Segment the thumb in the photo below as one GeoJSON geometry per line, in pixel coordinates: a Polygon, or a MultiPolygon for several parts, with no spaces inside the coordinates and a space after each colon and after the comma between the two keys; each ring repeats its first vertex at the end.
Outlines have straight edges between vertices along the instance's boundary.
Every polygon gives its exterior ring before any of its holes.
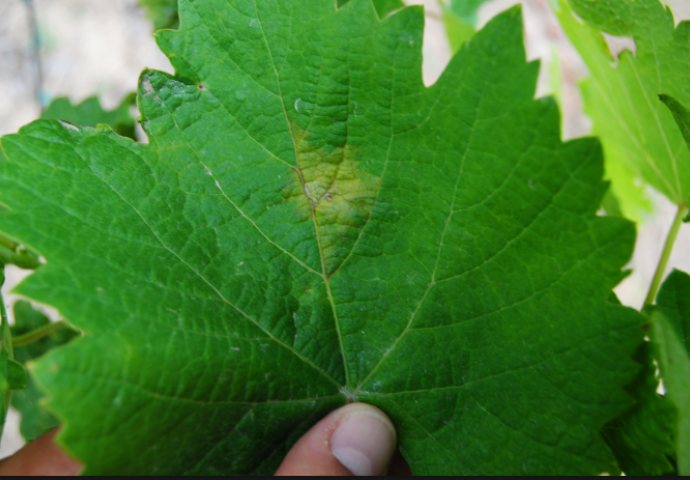
{"type": "Polygon", "coordinates": [[[55,429],[48,433],[28,444],[12,456],[0,461],[0,476],[72,476],[77,475],[83,470],[83,466],[71,458],[60,448],[55,443],[54,438],[60,429],[55,429]]]}
{"type": "Polygon", "coordinates": [[[360,476],[381,475],[385,473],[395,450],[396,444],[396,432],[390,419],[379,409],[363,403],[354,403],[338,409],[319,422],[294,445],[275,475],[356,475],[360,476]]]}

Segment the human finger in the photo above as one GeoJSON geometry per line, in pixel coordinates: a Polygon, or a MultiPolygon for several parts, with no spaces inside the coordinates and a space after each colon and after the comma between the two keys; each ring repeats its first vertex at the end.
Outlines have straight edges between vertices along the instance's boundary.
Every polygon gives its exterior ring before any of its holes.
{"type": "Polygon", "coordinates": [[[56,429],[28,444],[12,456],[0,461],[0,476],[74,476],[79,474],[83,468],[81,464],[67,455],[54,441],[59,429],[56,429]]]}
{"type": "Polygon", "coordinates": [[[380,410],[370,405],[362,403],[353,403],[334,411],[318,423],[301,438],[292,448],[275,475],[352,475],[365,476],[385,474],[396,447],[396,431],[390,419],[380,410]]]}

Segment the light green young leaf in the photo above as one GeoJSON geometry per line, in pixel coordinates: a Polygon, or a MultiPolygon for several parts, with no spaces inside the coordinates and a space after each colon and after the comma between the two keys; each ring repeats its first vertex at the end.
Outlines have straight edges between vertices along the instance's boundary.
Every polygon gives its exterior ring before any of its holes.
{"type": "Polygon", "coordinates": [[[405,7],[405,3],[401,0],[373,0],[373,2],[379,18],[383,19],[392,12],[400,9],[405,7]]]}
{"type": "MultiPolygon", "coordinates": [[[[20,433],[26,441],[31,441],[39,437],[47,430],[59,425],[59,421],[47,412],[41,405],[45,396],[38,386],[35,379],[29,376],[26,390],[13,393],[11,405],[21,413],[20,433]]],[[[71,328],[64,328],[51,335],[26,345],[14,348],[15,359],[24,364],[39,358],[54,348],[64,345],[80,335],[71,328]]],[[[34,309],[29,302],[19,301],[13,307],[15,323],[12,327],[13,338],[35,331],[50,324],[50,320],[40,312],[34,309]]]]}
{"type": "Polygon", "coordinates": [[[449,2],[441,1],[440,3],[443,13],[443,21],[450,44],[453,54],[467,41],[475,35],[478,19],[477,13],[480,6],[488,0],[450,0],[449,2]]]}
{"type": "Polygon", "coordinates": [[[421,74],[424,13],[420,7],[406,8],[380,21],[370,0],[351,0],[338,10],[332,0],[182,0],[180,31],[158,31],[156,40],[176,68],[176,76],[148,70],[141,76],[138,101],[150,145],[136,144],[103,128],[96,131],[42,120],[1,141],[9,161],[0,163],[0,200],[12,208],[0,215],[0,225],[41,252],[48,263],[17,288],[22,294],[58,308],[85,336],[41,359],[32,370],[50,394],[49,408],[66,424],[58,440],[87,466],[87,473],[226,474],[273,473],[292,444],[325,413],[354,399],[375,404],[388,413],[398,428],[401,451],[417,474],[596,474],[610,468],[614,460],[599,434],[601,427],[631,405],[622,388],[637,372],[630,358],[642,339],[640,314],[606,302],[607,295],[621,279],[634,244],[634,226],[623,220],[595,215],[604,192],[602,154],[596,139],[560,142],[559,116],[553,99],[533,100],[539,65],[525,63],[521,16],[515,8],[496,18],[457,54],[433,88],[424,87],[421,74]]]}
{"type": "Polygon", "coordinates": [[[478,22],[478,11],[481,6],[489,0],[449,0],[442,2],[444,7],[457,18],[469,26],[476,27],[478,22]]]}
{"type": "Polygon", "coordinates": [[[606,156],[606,171],[625,216],[636,219],[647,206],[639,180],[652,186],[676,204],[684,203],[690,195],[690,154],[671,113],[658,99],[659,94],[668,94],[683,104],[690,104],[690,91],[687,87],[687,79],[690,74],[690,64],[687,46],[690,41],[690,29],[686,22],[675,28],[671,12],[657,0],[613,0],[605,2],[592,2],[588,0],[559,0],[556,13],[569,38],[578,50],[590,70],[591,78],[581,85],[586,112],[594,121],[594,133],[602,139],[606,156]],[[615,63],[601,34],[593,26],[608,33],[632,37],[636,44],[636,54],[625,50],[615,63]],[[570,4],[578,15],[592,26],[582,24],[572,13],[570,4]]]}
{"type": "Polygon", "coordinates": [[[463,44],[474,36],[476,32],[475,28],[457,17],[452,13],[446,9],[443,10],[443,20],[450,45],[452,53],[456,53],[463,44]]]}
{"type": "Polygon", "coordinates": [[[63,120],[77,125],[95,127],[100,124],[108,125],[119,134],[125,137],[135,139],[135,123],[130,114],[130,109],[135,103],[137,95],[131,92],[123,101],[119,107],[112,111],[105,111],[100,104],[98,97],[92,97],[75,106],[71,104],[69,98],[59,98],[53,101],[41,116],[42,119],[51,120],[63,120]]]}

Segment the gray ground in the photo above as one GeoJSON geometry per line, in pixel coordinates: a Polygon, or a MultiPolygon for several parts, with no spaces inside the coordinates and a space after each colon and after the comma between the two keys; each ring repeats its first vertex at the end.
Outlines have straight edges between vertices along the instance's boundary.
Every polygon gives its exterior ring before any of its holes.
{"type": "MultiPolygon", "coordinates": [[[[105,107],[114,108],[127,93],[135,89],[138,75],[145,67],[172,71],[169,61],[159,52],[151,34],[151,25],[137,6],[137,0],[33,0],[41,38],[41,61],[43,68],[43,82],[41,94],[37,94],[30,20],[24,0],[0,0],[0,135],[16,132],[20,127],[36,118],[40,113],[39,96],[45,100],[61,96],[67,96],[76,102],[98,93],[105,107]]],[[[588,133],[591,122],[581,113],[581,105],[576,82],[587,75],[587,71],[574,49],[569,44],[552,14],[547,0],[493,0],[480,9],[480,18],[483,23],[502,10],[517,3],[523,3],[528,58],[543,60],[537,96],[549,94],[548,65],[556,52],[561,62],[564,103],[564,138],[574,138],[588,133]]],[[[658,261],[664,240],[675,213],[673,205],[659,195],[651,191],[657,209],[640,227],[636,252],[629,266],[634,272],[616,289],[622,301],[637,308],[641,306],[658,261]]],[[[437,18],[439,8],[435,0],[413,0],[407,4],[426,4],[428,11],[424,50],[424,77],[427,84],[434,83],[451,57],[441,22],[437,18]]],[[[0,457],[8,456],[24,443],[18,432],[18,414],[11,412],[0,446],[0,457]]],[[[684,225],[670,266],[690,271],[690,225],[684,225]]],[[[11,304],[17,299],[8,291],[29,273],[10,267],[8,283],[3,289],[6,303],[11,304]]],[[[678,20],[690,18],[690,0],[668,0],[678,20]]],[[[630,42],[611,40],[618,48],[631,47],[630,42]]],[[[59,317],[59,312],[49,311],[53,319],[59,317]]]]}

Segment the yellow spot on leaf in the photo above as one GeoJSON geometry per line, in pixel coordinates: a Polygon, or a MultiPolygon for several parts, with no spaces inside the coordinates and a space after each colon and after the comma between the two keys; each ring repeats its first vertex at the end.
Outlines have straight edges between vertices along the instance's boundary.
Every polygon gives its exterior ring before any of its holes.
{"type": "Polygon", "coordinates": [[[326,146],[314,147],[311,135],[292,124],[292,133],[295,138],[302,189],[315,218],[318,236],[327,275],[332,274],[350,254],[371,216],[379,189],[381,179],[370,174],[363,168],[361,154],[356,148],[346,144],[342,147],[326,146]]]}

